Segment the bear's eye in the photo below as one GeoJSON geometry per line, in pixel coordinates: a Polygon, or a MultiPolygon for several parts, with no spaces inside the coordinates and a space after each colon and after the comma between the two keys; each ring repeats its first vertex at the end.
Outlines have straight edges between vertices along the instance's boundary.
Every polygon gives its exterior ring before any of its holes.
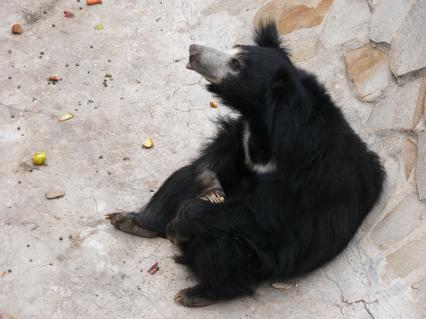
{"type": "Polygon", "coordinates": [[[230,66],[232,70],[237,71],[241,69],[241,65],[240,61],[236,58],[232,58],[230,61],[230,66]]]}

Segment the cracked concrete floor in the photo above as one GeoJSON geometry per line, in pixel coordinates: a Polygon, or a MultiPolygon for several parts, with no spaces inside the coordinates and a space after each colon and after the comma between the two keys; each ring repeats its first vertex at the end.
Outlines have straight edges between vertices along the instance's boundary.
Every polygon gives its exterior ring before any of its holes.
{"type": "MultiPolygon", "coordinates": [[[[106,1],[101,5],[88,7],[83,1],[29,0],[17,1],[1,0],[0,6],[0,148],[2,155],[0,171],[0,318],[214,318],[422,318],[422,313],[404,281],[382,279],[379,267],[383,259],[361,232],[346,251],[333,262],[304,278],[295,279],[284,289],[274,289],[266,282],[254,296],[202,309],[187,309],[173,304],[173,296],[178,290],[193,284],[193,279],[186,270],[172,261],[175,250],[168,241],[160,239],[141,239],[114,230],[103,218],[104,214],[117,209],[132,210],[146,203],[165,178],[195,155],[200,145],[215,129],[210,119],[228,110],[208,108],[211,97],[205,90],[199,76],[186,70],[187,49],[190,43],[199,42],[222,48],[249,41],[253,16],[265,2],[260,0],[225,1],[136,1],[106,1]],[[31,155],[40,149],[47,152],[47,165],[38,167],[31,166],[31,155]],[[52,190],[63,190],[65,197],[47,201],[45,193],[52,190]],[[10,35],[10,25],[21,22],[25,31],[20,35],[10,35]],[[151,149],[142,149],[141,144],[146,137],[152,137],[156,146],[151,149]],[[68,111],[75,117],[65,122],[56,119],[68,111]],[[157,261],[160,270],[152,276],[146,272],[157,261]],[[62,79],[54,85],[46,80],[52,74],[62,79]],[[72,18],[63,18],[63,10],[70,10],[76,15],[72,18]],[[103,30],[94,29],[101,22],[103,30]]],[[[342,63],[331,48],[322,66],[314,62],[316,69],[342,63]]],[[[355,127],[361,127],[358,110],[354,107],[346,112],[355,127]]],[[[337,89],[333,97],[354,106],[353,97],[337,89]]]]}

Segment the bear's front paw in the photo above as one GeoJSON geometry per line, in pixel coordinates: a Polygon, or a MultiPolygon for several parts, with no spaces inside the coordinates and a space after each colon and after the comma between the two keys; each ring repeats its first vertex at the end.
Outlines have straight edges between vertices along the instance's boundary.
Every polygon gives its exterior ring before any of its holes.
{"type": "Polygon", "coordinates": [[[179,219],[175,218],[166,226],[166,238],[175,245],[188,241],[191,238],[188,236],[184,236],[179,230],[178,220],[179,219]]]}
{"type": "Polygon", "coordinates": [[[224,190],[213,189],[215,190],[212,190],[208,191],[200,196],[200,199],[207,201],[208,201],[215,204],[219,204],[224,202],[225,195],[223,191],[224,190]]]}

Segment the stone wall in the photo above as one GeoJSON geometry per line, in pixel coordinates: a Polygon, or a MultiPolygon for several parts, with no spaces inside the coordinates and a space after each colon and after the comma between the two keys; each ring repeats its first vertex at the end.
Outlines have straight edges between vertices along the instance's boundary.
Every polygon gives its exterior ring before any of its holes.
{"type": "Polygon", "coordinates": [[[369,315],[384,318],[412,318],[425,316],[426,280],[426,137],[425,127],[426,99],[426,0],[274,0],[266,3],[256,14],[254,24],[271,19],[276,21],[284,42],[292,54],[292,59],[301,67],[314,72],[324,83],[355,129],[374,150],[379,153],[387,172],[387,177],[384,194],[363,225],[356,240],[337,262],[324,268],[331,280],[336,282],[342,294],[342,301],[352,307],[359,301],[369,310],[369,315]],[[395,304],[404,305],[400,308],[395,304]]]}

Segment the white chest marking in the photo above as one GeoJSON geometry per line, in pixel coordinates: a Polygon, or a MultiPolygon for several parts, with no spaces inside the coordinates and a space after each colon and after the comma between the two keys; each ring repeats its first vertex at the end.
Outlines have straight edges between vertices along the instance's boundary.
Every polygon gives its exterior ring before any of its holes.
{"type": "Polygon", "coordinates": [[[272,160],[265,164],[257,164],[253,162],[250,156],[249,148],[250,130],[248,123],[245,123],[244,127],[243,138],[243,145],[245,157],[245,163],[250,170],[256,173],[263,174],[270,173],[276,170],[276,163],[272,160]]]}

